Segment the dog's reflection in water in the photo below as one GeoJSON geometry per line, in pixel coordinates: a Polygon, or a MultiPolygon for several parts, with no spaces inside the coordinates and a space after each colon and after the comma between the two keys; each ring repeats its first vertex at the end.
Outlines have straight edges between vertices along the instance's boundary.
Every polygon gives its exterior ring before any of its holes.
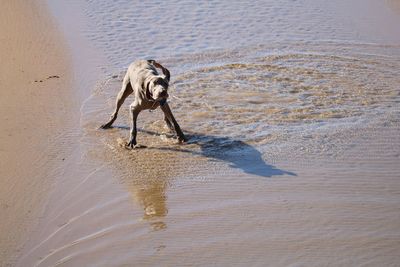
{"type": "Polygon", "coordinates": [[[154,230],[158,230],[166,228],[167,226],[163,219],[167,215],[168,211],[166,199],[166,194],[167,184],[160,179],[159,179],[148,182],[147,184],[135,185],[129,186],[129,190],[132,196],[137,203],[142,207],[144,212],[143,219],[149,222],[153,229],[154,230]]]}
{"type": "Polygon", "coordinates": [[[128,168],[122,168],[126,172],[122,177],[123,182],[129,191],[133,200],[143,208],[143,220],[148,221],[154,230],[160,230],[166,228],[167,226],[164,220],[168,212],[167,201],[167,190],[171,181],[185,164],[187,164],[180,153],[169,151],[154,149],[144,148],[127,151],[121,151],[121,156],[125,159],[121,162],[128,168]]]}
{"type": "MultiPolygon", "coordinates": [[[[134,200],[141,205],[144,211],[143,219],[149,221],[154,230],[159,230],[167,227],[164,219],[168,212],[167,203],[167,196],[166,192],[171,181],[175,178],[190,172],[190,166],[199,166],[201,162],[205,163],[209,160],[215,160],[227,163],[230,167],[238,169],[245,173],[262,177],[283,176],[281,175],[296,176],[296,174],[289,171],[279,169],[272,165],[266,163],[263,158],[261,153],[253,146],[241,141],[230,139],[232,138],[197,134],[192,134],[187,145],[171,145],[163,146],[160,142],[146,148],[133,150],[127,153],[121,153],[121,163],[124,163],[127,174],[124,176],[123,181],[127,186],[134,200]]],[[[146,132],[152,134],[153,138],[155,134],[151,132],[146,132]]],[[[151,143],[150,139],[145,143],[151,143]]]]}

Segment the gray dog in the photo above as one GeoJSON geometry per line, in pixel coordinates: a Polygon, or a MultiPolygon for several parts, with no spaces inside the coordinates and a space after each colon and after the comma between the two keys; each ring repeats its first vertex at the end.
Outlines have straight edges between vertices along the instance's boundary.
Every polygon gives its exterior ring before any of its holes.
{"type": "Polygon", "coordinates": [[[111,128],[111,126],[116,119],[119,110],[124,101],[130,94],[134,93],[135,98],[133,103],[130,105],[130,109],[132,122],[130,132],[130,138],[127,146],[131,148],[136,147],[137,123],[138,114],[143,110],[150,109],[155,110],[159,105],[164,113],[165,121],[170,130],[176,133],[180,142],[186,141],[185,137],[173,115],[167,102],[168,94],[167,92],[170,79],[170,74],[169,70],[153,60],[139,60],[130,65],[124,78],[121,91],[118,94],[116,101],[116,107],[109,121],[100,127],[104,129],[111,128]],[[158,72],[157,68],[161,69],[163,73],[161,76],[158,72]]]}

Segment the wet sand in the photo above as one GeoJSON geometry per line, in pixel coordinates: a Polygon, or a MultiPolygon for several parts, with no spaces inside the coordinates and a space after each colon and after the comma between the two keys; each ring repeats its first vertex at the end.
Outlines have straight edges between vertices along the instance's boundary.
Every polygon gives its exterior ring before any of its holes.
{"type": "Polygon", "coordinates": [[[206,4],[177,6],[176,2],[166,2],[165,6],[149,3],[131,3],[123,0],[111,3],[107,1],[50,3],[50,8],[67,39],[73,62],[74,82],[71,86],[79,96],[74,98],[78,107],[70,109],[81,121],[64,141],[75,145],[55,173],[56,179],[38,223],[18,258],[16,266],[122,266],[126,265],[153,266],[239,266],[338,265],[395,266],[399,261],[400,228],[399,139],[399,82],[400,35],[392,23],[400,21],[397,15],[379,1],[342,3],[338,1],[304,1],[236,3],[220,1],[212,5],[206,4]],[[138,141],[147,148],[127,151],[122,145],[128,134],[129,116],[126,108],[132,99],[128,99],[113,129],[104,131],[98,129],[112,110],[126,65],[134,58],[155,57],[171,69],[172,78],[170,103],[190,142],[180,146],[164,126],[161,111],[140,113],[138,141]],[[169,17],[163,17],[165,7],[172,11],[169,17]],[[353,16],[348,16],[350,10],[360,10],[353,16]],[[161,19],[154,24],[153,15],[161,19]]]}
{"type": "Polygon", "coordinates": [[[0,20],[0,51],[1,55],[0,78],[1,89],[0,94],[0,109],[2,128],[0,143],[0,266],[7,266],[16,260],[21,251],[22,244],[27,240],[28,233],[34,229],[41,214],[54,178],[54,169],[60,167],[60,162],[65,158],[68,151],[65,144],[59,143],[68,134],[64,131],[73,116],[69,116],[73,107],[71,99],[72,92],[71,88],[69,64],[63,37],[58,31],[55,23],[48,12],[46,4],[35,1],[5,1],[2,5],[2,14],[0,20]]]}

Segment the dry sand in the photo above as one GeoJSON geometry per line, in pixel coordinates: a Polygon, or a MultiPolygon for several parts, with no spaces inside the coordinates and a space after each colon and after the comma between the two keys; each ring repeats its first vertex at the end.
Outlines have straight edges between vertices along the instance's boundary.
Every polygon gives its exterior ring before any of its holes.
{"type": "Polygon", "coordinates": [[[52,171],[63,159],[67,150],[61,141],[68,123],[72,118],[68,116],[72,107],[70,73],[65,46],[61,36],[57,31],[54,21],[50,19],[46,4],[40,1],[32,1],[18,0],[16,1],[2,1],[2,14],[0,18],[0,56],[1,60],[0,69],[0,112],[1,116],[0,157],[0,266],[6,266],[13,262],[20,251],[21,245],[27,238],[26,234],[35,226],[41,213],[53,180],[52,171]]]}
{"type": "Polygon", "coordinates": [[[399,14],[400,14],[400,1],[398,0],[387,0],[387,2],[392,9],[399,14]]]}

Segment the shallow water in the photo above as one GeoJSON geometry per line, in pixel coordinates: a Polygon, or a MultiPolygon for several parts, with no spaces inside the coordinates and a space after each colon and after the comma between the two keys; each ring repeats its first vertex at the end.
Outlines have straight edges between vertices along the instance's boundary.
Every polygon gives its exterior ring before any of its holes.
{"type": "MultiPolygon", "coordinates": [[[[162,62],[174,72],[170,90],[172,110],[190,140],[185,144],[180,146],[167,130],[161,111],[143,112],[139,115],[138,142],[147,147],[133,151],[122,148],[129,131],[128,99],[113,129],[106,131],[95,129],[105,120],[112,109],[124,74],[123,70],[110,74],[109,78],[99,84],[83,107],[82,125],[84,129],[90,158],[110,163],[117,168],[115,177],[129,192],[131,201],[142,210],[141,221],[147,224],[148,233],[140,237],[128,237],[124,246],[133,248],[129,254],[116,250],[108,253],[127,257],[119,263],[132,262],[141,264],[208,265],[212,262],[237,265],[252,264],[261,265],[270,260],[279,265],[295,263],[341,262],[345,265],[351,262],[389,263],[396,261],[393,248],[398,239],[396,216],[397,190],[387,192],[388,187],[398,188],[397,178],[399,122],[399,46],[392,46],[323,42],[289,45],[288,43],[180,56],[162,62]],[[376,135],[374,128],[381,128],[390,133],[385,137],[376,135]],[[376,249],[378,253],[368,254],[369,249],[376,249]],[[391,200],[381,202],[382,195],[391,200]],[[396,236],[393,240],[386,237],[392,234],[396,236]],[[340,261],[335,255],[345,255],[340,261]],[[375,205],[379,210],[370,210],[375,205]]],[[[103,247],[113,246],[109,239],[102,239],[103,247]]],[[[145,229],[132,230],[132,234],[145,229]]]]}
{"type": "MultiPolygon", "coordinates": [[[[166,66],[179,66],[171,69],[174,74],[170,88],[170,104],[182,127],[194,137],[189,143],[208,142],[210,149],[214,145],[220,148],[231,146],[236,147],[238,141],[250,144],[262,150],[267,145],[269,149],[299,135],[308,134],[312,140],[318,132],[318,128],[340,127],[352,128],[397,116],[400,97],[399,87],[400,79],[398,74],[400,55],[400,46],[391,45],[349,44],[328,42],[296,44],[287,43],[194,54],[164,60],[166,66]],[[180,64],[185,66],[182,70],[180,64]]],[[[89,132],[98,124],[105,120],[114,107],[115,97],[120,88],[124,71],[110,75],[108,79],[98,85],[83,107],[83,125],[89,132]]],[[[145,131],[168,135],[160,111],[139,116],[139,126],[145,131]]],[[[125,138],[129,121],[128,108],[121,110],[118,121],[120,136],[125,138]]],[[[173,142],[165,138],[160,138],[151,145],[155,146],[173,142]]],[[[103,132],[95,132],[95,136],[105,138],[103,132]]],[[[131,96],[127,101],[126,108],[132,100],[131,96]]],[[[113,143],[112,139],[103,142],[113,143]]],[[[324,140],[313,140],[317,143],[324,140]]]]}
{"type": "Polygon", "coordinates": [[[109,60],[97,70],[104,76],[88,92],[81,108],[81,140],[80,168],[89,170],[68,193],[56,201],[38,238],[24,259],[27,263],[33,258],[38,266],[58,265],[157,265],[236,266],[270,264],[274,266],[303,265],[394,265],[398,262],[399,226],[399,165],[400,35],[394,35],[400,30],[388,24],[399,19],[379,1],[256,1],[247,3],[236,1],[220,1],[201,3],[172,1],[135,3],[120,1],[82,1],[81,6],[86,18],[84,32],[86,38],[109,60]],[[127,99],[113,128],[106,131],[97,128],[109,118],[127,65],[136,58],[154,58],[170,69],[172,76],[169,101],[176,118],[189,138],[187,144],[178,144],[166,127],[160,110],[140,113],[138,123],[138,143],[147,147],[130,151],[123,147],[129,132],[128,107],[133,98],[127,99]],[[364,24],[354,23],[363,17],[369,17],[364,24]],[[375,30],[386,23],[386,31],[375,30]],[[348,18],[349,9],[358,10],[348,18]]]}

